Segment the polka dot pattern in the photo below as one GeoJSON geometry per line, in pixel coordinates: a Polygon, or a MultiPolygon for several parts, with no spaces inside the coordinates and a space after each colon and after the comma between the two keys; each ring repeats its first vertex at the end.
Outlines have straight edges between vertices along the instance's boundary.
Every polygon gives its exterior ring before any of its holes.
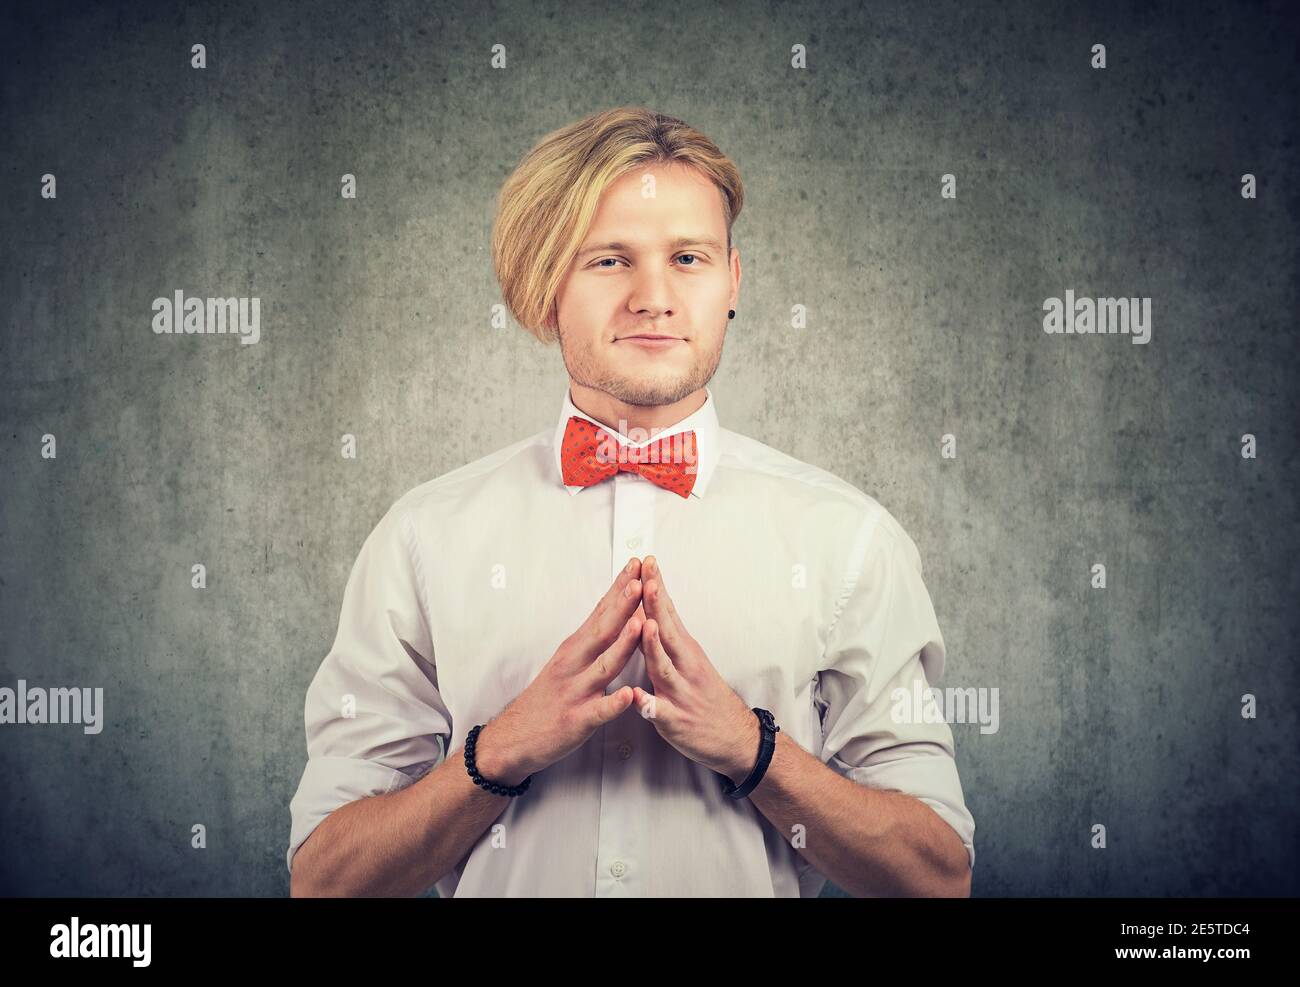
{"type": "Polygon", "coordinates": [[[561,464],[564,483],[571,486],[590,486],[623,471],[636,473],[653,483],[684,498],[688,498],[695,482],[696,436],[693,430],[656,440],[643,447],[621,447],[613,434],[578,416],[571,416],[566,426],[561,447],[561,464]]]}

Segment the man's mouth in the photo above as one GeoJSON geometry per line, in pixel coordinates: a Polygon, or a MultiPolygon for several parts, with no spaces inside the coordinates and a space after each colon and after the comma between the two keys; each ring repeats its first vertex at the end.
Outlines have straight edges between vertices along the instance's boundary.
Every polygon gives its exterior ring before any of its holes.
{"type": "Polygon", "coordinates": [[[616,342],[620,341],[634,344],[641,347],[655,349],[671,347],[676,344],[684,342],[683,338],[664,334],[636,334],[618,338],[616,342]]]}

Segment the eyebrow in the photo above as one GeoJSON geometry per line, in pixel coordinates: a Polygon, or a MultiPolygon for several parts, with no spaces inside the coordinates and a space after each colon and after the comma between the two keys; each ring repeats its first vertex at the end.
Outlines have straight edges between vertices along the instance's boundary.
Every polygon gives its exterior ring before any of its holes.
{"type": "MultiPolygon", "coordinates": [[[[675,251],[688,246],[707,246],[719,251],[724,248],[716,239],[706,236],[682,236],[673,241],[670,245],[670,249],[675,251]]],[[[580,251],[575,257],[582,258],[592,253],[608,251],[631,251],[635,249],[627,244],[615,241],[588,246],[580,251]]]]}

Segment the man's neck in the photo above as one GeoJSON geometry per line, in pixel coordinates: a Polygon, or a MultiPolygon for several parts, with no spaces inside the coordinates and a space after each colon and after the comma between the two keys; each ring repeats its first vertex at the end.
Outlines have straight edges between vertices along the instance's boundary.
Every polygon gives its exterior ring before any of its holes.
{"type": "Polygon", "coordinates": [[[642,428],[648,437],[653,437],[656,432],[676,424],[702,407],[707,398],[706,390],[702,387],[679,401],[671,404],[650,406],[628,404],[604,392],[578,384],[569,378],[569,397],[576,408],[612,431],[618,431],[621,425],[628,430],[642,428]]]}

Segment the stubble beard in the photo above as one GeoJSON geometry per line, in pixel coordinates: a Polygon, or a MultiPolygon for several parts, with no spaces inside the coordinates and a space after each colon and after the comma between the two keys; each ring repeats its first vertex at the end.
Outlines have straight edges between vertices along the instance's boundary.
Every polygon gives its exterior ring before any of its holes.
{"type": "Polygon", "coordinates": [[[647,407],[669,405],[682,400],[708,383],[717,371],[725,338],[725,326],[714,349],[695,360],[688,371],[668,377],[658,375],[634,378],[603,368],[595,355],[593,343],[577,345],[560,328],[559,339],[563,361],[570,377],[580,385],[600,391],[630,406],[647,407]]]}

